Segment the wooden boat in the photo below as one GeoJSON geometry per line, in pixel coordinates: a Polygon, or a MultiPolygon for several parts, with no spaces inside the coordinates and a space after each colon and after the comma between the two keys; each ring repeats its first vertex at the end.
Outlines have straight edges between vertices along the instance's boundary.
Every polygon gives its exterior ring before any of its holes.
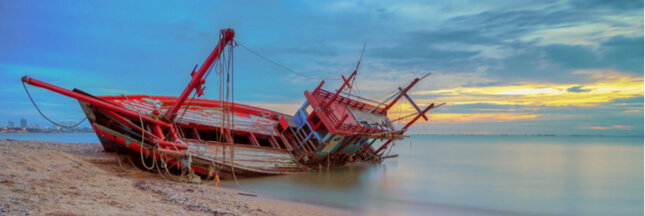
{"type": "MultiPolygon", "coordinates": [[[[25,76],[22,82],[47,89],[77,99],[105,150],[131,154],[135,158],[139,156],[144,167],[168,174],[178,170],[209,178],[218,177],[253,176],[285,174],[342,166],[363,161],[378,162],[398,155],[384,155],[384,151],[393,141],[405,138],[404,132],[420,118],[428,118],[424,115],[436,105],[431,104],[422,111],[406,93],[422,78],[414,80],[387,100],[380,103],[353,95],[344,94],[344,90],[351,89],[351,80],[355,78],[356,70],[347,79],[342,75],[343,85],[334,92],[322,89],[324,80],[314,90],[304,92],[305,100],[294,116],[234,102],[227,97],[221,97],[217,100],[195,98],[202,95],[205,75],[214,67],[226,66],[226,61],[220,58],[225,48],[232,49],[234,33],[232,29],[223,29],[218,44],[199,70],[193,69],[191,82],[179,97],[142,95],[95,96],[76,89],[69,90],[25,76]],[[405,126],[397,129],[387,115],[389,109],[401,98],[409,100],[418,111],[405,126]],[[187,102],[189,95],[194,92],[193,97],[187,102]]],[[[228,78],[229,72],[220,72],[220,81],[228,78]]]]}

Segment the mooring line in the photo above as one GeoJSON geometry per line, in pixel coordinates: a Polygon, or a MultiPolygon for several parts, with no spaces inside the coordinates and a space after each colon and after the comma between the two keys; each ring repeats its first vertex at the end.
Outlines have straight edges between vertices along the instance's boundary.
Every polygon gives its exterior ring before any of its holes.
{"type": "Polygon", "coordinates": [[[78,123],[72,126],[65,126],[57,123],[53,121],[43,114],[32,98],[27,88],[26,87],[25,82],[22,82],[22,84],[28,96],[32,103],[35,107],[41,116],[47,120],[51,123],[58,126],[65,128],[74,128],[81,124],[82,123],[88,118],[86,117],[78,123]]]}

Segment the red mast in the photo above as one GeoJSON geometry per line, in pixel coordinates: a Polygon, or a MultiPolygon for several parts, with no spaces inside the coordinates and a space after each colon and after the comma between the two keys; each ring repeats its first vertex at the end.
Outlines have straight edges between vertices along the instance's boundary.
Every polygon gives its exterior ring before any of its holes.
{"type": "Polygon", "coordinates": [[[232,41],[235,34],[232,29],[224,29],[220,31],[222,36],[218,44],[211,53],[205,61],[197,72],[193,71],[191,74],[192,78],[188,85],[182,93],[178,98],[174,105],[168,110],[165,116],[172,121],[176,117],[176,113],[183,104],[193,90],[194,88],[197,92],[197,95],[200,96],[203,94],[203,90],[202,85],[206,81],[202,78],[209,69],[213,63],[213,62],[217,60],[223,51],[225,46],[229,44],[232,41]]]}

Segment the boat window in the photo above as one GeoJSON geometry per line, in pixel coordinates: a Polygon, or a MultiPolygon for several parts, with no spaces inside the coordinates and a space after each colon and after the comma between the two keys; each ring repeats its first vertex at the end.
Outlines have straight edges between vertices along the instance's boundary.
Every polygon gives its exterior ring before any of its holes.
{"type": "Polygon", "coordinates": [[[305,110],[307,113],[307,114],[311,114],[313,112],[313,108],[309,105],[308,105],[305,110]]]}
{"type": "Polygon", "coordinates": [[[311,129],[310,131],[309,127],[302,127],[301,130],[304,134],[308,134],[311,133],[311,129]]]}
{"type": "Polygon", "coordinates": [[[198,139],[198,134],[195,134],[194,130],[192,128],[184,127],[180,127],[180,131],[179,131],[183,136],[183,137],[191,139],[198,139]]]}
{"type": "Polygon", "coordinates": [[[368,122],[366,121],[360,121],[360,124],[365,127],[369,127],[370,126],[368,122]]]}
{"type": "Polygon", "coordinates": [[[244,135],[232,134],[233,138],[233,142],[236,144],[251,145],[251,142],[248,136],[244,135]]]}
{"type": "Polygon", "coordinates": [[[280,125],[279,123],[275,126],[278,132],[281,133],[285,130],[284,129],[281,124],[280,125]]]}
{"type": "Polygon", "coordinates": [[[265,147],[273,147],[270,142],[269,139],[265,138],[256,137],[257,140],[259,145],[265,147]]]}
{"type": "Polygon", "coordinates": [[[199,136],[202,140],[214,141],[221,142],[225,142],[227,141],[225,137],[221,136],[221,134],[219,131],[215,130],[198,130],[199,136]]]}
{"type": "Polygon", "coordinates": [[[329,132],[327,128],[322,124],[316,129],[316,133],[317,132],[322,136],[324,136],[328,134],[329,132]]]}
{"type": "Polygon", "coordinates": [[[277,137],[276,136],[275,140],[277,143],[275,144],[279,145],[279,147],[283,149],[287,149],[281,138],[277,137]]]}
{"type": "Polygon", "coordinates": [[[316,126],[320,121],[320,118],[316,115],[314,114],[311,118],[312,127],[316,126]]]}

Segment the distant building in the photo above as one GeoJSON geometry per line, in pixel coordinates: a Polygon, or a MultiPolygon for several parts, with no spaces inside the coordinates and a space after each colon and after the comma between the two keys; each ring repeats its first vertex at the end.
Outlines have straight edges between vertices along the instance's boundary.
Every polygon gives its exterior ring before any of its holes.
{"type": "Polygon", "coordinates": [[[73,121],[70,121],[68,126],[72,127],[73,126],[77,123],[73,121]]]}
{"type": "Polygon", "coordinates": [[[21,120],[20,118],[20,127],[22,128],[26,128],[28,127],[27,123],[27,119],[22,118],[21,120]]]}
{"type": "Polygon", "coordinates": [[[15,123],[14,122],[9,120],[8,123],[8,127],[11,128],[15,127],[15,123]]]}

